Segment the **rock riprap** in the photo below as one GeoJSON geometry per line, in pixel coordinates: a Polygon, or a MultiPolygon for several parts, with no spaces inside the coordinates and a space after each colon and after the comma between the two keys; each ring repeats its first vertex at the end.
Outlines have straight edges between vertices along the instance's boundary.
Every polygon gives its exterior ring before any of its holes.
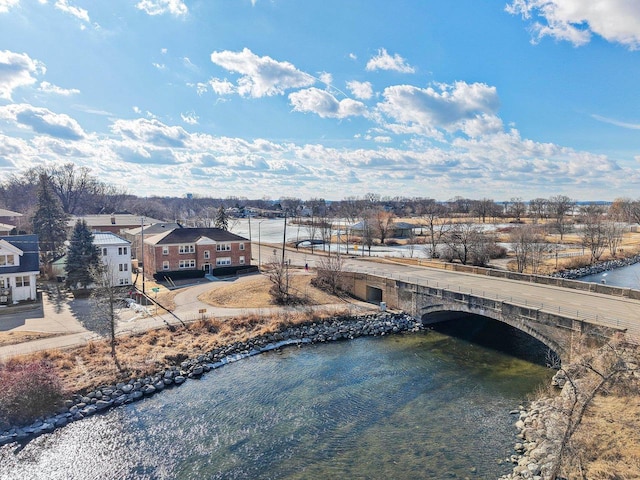
{"type": "Polygon", "coordinates": [[[21,441],[49,432],[73,422],[124,404],[128,404],[159,392],[166,388],[180,385],[189,379],[198,378],[211,370],[250,356],[278,349],[290,345],[302,345],[352,339],[363,336],[380,336],[404,332],[414,332],[422,330],[422,324],[408,315],[401,313],[384,312],[375,314],[358,316],[343,316],[324,321],[291,327],[283,331],[252,338],[244,342],[237,342],[211,351],[169,367],[153,375],[99,388],[85,394],[76,394],[70,399],[64,401],[57,414],[38,420],[27,426],[16,426],[0,433],[0,445],[21,441]]]}

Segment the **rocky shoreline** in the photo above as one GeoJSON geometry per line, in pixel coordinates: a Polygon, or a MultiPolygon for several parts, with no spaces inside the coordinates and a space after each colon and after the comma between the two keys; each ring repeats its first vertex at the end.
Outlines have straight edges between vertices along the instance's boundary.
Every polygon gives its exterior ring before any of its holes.
{"type": "Polygon", "coordinates": [[[519,409],[510,413],[520,415],[515,425],[519,432],[517,436],[520,440],[515,446],[515,453],[508,459],[515,465],[512,472],[499,478],[502,480],[545,480],[550,478],[550,472],[557,458],[561,443],[562,429],[566,422],[562,416],[558,398],[545,398],[531,402],[527,410],[522,405],[519,409]]]}
{"type": "Polygon", "coordinates": [[[314,344],[356,338],[362,336],[380,336],[405,332],[415,332],[423,330],[421,323],[408,315],[403,313],[384,312],[375,314],[356,316],[341,316],[330,320],[292,327],[280,332],[252,338],[244,342],[239,342],[213,350],[143,378],[132,379],[127,382],[108,385],[82,395],[76,394],[70,399],[64,401],[57,414],[42,418],[26,426],[15,426],[0,433],[0,446],[15,442],[23,442],[71,423],[118,406],[134,402],[162,391],[180,385],[189,379],[199,378],[205,373],[241,359],[292,345],[314,344]]]}
{"type": "Polygon", "coordinates": [[[635,255],[635,256],[622,259],[611,260],[575,269],[561,271],[551,275],[552,276],[567,279],[578,279],[583,277],[600,273],[631,265],[640,262],[640,255],[635,255]]]}

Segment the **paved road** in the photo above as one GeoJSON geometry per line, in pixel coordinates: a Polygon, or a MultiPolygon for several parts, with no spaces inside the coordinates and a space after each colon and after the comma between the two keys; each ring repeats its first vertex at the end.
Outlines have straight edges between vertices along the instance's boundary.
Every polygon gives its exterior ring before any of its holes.
{"type": "MultiPolygon", "coordinates": [[[[618,328],[627,328],[631,336],[640,339],[640,301],[607,295],[533,283],[517,281],[479,275],[456,272],[433,268],[406,265],[389,262],[385,263],[370,262],[367,257],[351,256],[345,260],[345,270],[359,272],[388,277],[422,285],[448,289],[541,309],[548,312],[560,313],[570,317],[582,319],[598,324],[618,328]]],[[[291,260],[292,264],[314,266],[322,259],[321,255],[286,251],[286,258],[291,260]]],[[[262,255],[270,252],[273,258],[272,247],[263,247],[262,255]]]]}
{"type": "MultiPolygon", "coordinates": [[[[422,267],[416,267],[390,263],[369,262],[367,257],[354,256],[345,260],[345,270],[390,277],[412,283],[450,289],[529,306],[551,312],[558,312],[604,325],[626,328],[635,338],[640,339],[640,301],[556,287],[422,267]]],[[[51,295],[45,295],[43,310],[15,315],[0,315],[0,331],[15,330],[48,332],[62,335],[51,338],[0,348],[0,359],[44,349],[64,348],[85,343],[96,336],[84,328],[81,320],[89,315],[90,306],[87,300],[71,300],[54,291],[51,295]]],[[[201,293],[224,283],[214,282],[186,288],[175,296],[176,307],[175,314],[182,320],[188,321],[198,318],[202,309],[206,309],[206,314],[222,318],[255,312],[266,314],[278,308],[248,309],[218,309],[200,302],[197,298],[201,293]]],[[[161,326],[167,323],[176,324],[180,321],[168,313],[147,317],[126,310],[118,331],[126,332],[141,331],[161,326]]],[[[322,260],[321,255],[287,250],[286,259],[302,270],[306,263],[312,269],[322,260]]],[[[277,257],[281,256],[281,249],[276,246],[262,245],[261,258],[263,264],[274,258],[274,247],[277,257]]],[[[367,304],[359,303],[352,308],[367,308],[367,304]]],[[[254,261],[258,258],[257,245],[254,245],[254,261]]],[[[152,316],[156,310],[150,306],[152,316]]]]}

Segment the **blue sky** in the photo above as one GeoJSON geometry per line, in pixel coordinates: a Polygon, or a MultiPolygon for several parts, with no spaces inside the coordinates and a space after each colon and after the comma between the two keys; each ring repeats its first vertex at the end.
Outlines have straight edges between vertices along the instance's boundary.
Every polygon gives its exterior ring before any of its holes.
{"type": "Polygon", "coordinates": [[[457,196],[502,200],[567,195],[577,200],[609,200],[623,196],[640,198],[640,2],[633,0],[511,0],[500,2],[469,0],[325,0],[321,1],[291,0],[0,0],[0,180],[34,166],[70,162],[89,167],[97,177],[139,196],[196,194],[217,197],[277,198],[288,196],[336,200],[372,192],[385,196],[421,196],[444,200],[457,196]]]}

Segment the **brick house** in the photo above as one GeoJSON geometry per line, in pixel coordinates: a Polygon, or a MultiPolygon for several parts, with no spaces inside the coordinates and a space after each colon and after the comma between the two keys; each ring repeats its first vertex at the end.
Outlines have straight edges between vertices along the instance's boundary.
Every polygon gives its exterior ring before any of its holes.
{"type": "Polygon", "coordinates": [[[8,305],[17,303],[21,301],[37,300],[36,280],[39,273],[39,251],[37,235],[0,236],[0,305],[8,305]]]}
{"type": "Polygon", "coordinates": [[[187,277],[208,274],[218,275],[235,273],[240,270],[248,269],[251,264],[251,245],[248,239],[218,228],[177,228],[155,236],[145,237],[143,259],[145,276],[153,276],[157,278],[177,276],[187,277]]]}

